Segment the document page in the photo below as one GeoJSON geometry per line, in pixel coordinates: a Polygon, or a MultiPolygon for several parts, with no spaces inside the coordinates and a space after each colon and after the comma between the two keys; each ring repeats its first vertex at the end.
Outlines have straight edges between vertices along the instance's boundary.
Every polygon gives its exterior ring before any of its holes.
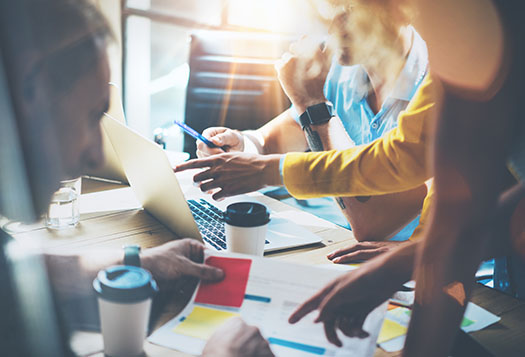
{"type": "Polygon", "coordinates": [[[180,314],[152,334],[149,338],[150,342],[192,354],[200,354],[207,340],[220,325],[233,316],[241,316],[248,324],[258,326],[263,336],[268,340],[273,351],[278,356],[370,356],[374,353],[378,336],[386,310],[386,304],[381,305],[370,314],[364,324],[364,329],[371,335],[365,339],[349,338],[338,332],[344,347],[338,348],[327,341],[322,324],[312,323],[319,312],[314,311],[294,325],[288,324],[288,318],[297,307],[330,281],[347,272],[311,266],[287,263],[275,259],[214,252],[206,260],[208,264],[221,267],[226,273],[225,280],[215,284],[200,284],[192,300],[180,314]]]}

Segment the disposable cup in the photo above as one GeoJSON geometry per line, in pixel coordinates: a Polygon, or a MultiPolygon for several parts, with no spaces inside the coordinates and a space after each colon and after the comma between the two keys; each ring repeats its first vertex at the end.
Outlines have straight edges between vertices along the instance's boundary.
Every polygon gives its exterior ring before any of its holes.
{"type": "Polygon", "coordinates": [[[94,281],[93,285],[98,297],[99,314],[104,344],[104,353],[108,356],[116,357],[125,356],[137,356],[143,354],[143,344],[146,336],[153,295],[158,291],[157,285],[148,271],[139,267],[129,266],[114,266],[99,272],[97,277],[94,281]]]}

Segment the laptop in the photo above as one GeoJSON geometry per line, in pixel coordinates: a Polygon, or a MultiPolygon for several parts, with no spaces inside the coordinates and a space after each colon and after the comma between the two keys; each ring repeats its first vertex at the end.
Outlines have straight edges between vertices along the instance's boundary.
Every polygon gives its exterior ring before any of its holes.
{"type": "MultiPolygon", "coordinates": [[[[211,202],[206,195],[195,188],[185,197],[178,180],[164,151],[159,146],[128,127],[120,121],[107,114],[101,120],[103,130],[108,137],[113,149],[117,155],[129,182],[138,200],[146,210],[179,237],[193,238],[204,242],[208,247],[218,250],[226,250],[226,244],[222,219],[222,213],[226,206],[232,202],[245,201],[257,202],[256,198],[245,195],[238,196],[219,202],[211,202]]],[[[304,228],[286,219],[278,218],[272,218],[269,224],[265,247],[265,252],[274,251],[319,243],[323,240],[318,236],[304,228]]]]}
{"type": "MultiPolygon", "coordinates": [[[[112,146],[108,136],[106,132],[102,131],[103,148],[104,160],[104,164],[100,167],[93,169],[86,173],[88,176],[127,183],[126,175],[115,151],[112,146]]],[[[110,93],[110,106],[107,112],[107,114],[124,124],[125,122],[124,113],[120,93],[120,88],[113,83],[109,83],[110,93]]]]}

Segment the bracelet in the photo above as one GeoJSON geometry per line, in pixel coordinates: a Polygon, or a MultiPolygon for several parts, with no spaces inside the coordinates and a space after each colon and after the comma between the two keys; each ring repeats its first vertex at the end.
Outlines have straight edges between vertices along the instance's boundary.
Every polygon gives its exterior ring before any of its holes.
{"type": "Polygon", "coordinates": [[[141,247],[138,245],[126,245],[123,247],[124,251],[124,261],[123,259],[124,265],[126,265],[139,267],[141,266],[140,255],[141,247]]]}

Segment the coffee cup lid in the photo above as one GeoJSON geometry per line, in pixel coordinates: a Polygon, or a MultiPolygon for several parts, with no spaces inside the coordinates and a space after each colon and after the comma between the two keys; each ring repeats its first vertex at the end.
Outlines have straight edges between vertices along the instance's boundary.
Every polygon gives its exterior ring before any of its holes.
{"type": "Polygon", "coordinates": [[[237,202],[229,205],[223,215],[224,221],[226,223],[233,226],[246,227],[254,227],[266,224],[270,221],[270,214],[267,208],[263,204],[252,202],[237,202]]]}
{"type": "Polygon", "coordinates": [[[142,268],[133,266],[113,266],[99,272],[96,278],[93,280],[93,286],[99,297],[109,301],[128,303],[142,301],[152,297],[158,290],[157,284],[148,271],[142,268]]]}

